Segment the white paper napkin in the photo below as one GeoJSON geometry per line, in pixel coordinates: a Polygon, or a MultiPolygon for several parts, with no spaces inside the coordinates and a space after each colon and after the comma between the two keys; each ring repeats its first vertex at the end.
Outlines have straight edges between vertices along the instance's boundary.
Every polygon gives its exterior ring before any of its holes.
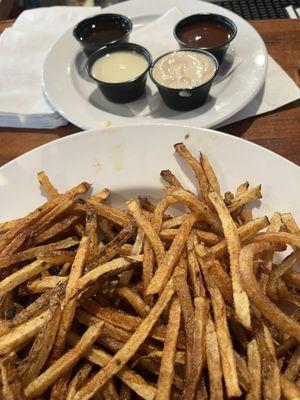
{"type": "Polygon", "coordinates": [[[13,127],[42,128],[54,128],[65,124],[68,122],[63,118],[48,105],[44,97],[41,86],[41,73],[46,54],[54,43],[64,32],[82,19],[97,13],[101,7],[66,7],[39,8],[23,12],[18,18],[12,27],[5,30],[0,37],[0,126],[13,127]]]}
{"type": "MultiPolygon", "coordinates": [[[[296,84],[274,60],[270,55],[268,58],[269,64],[265,84],[253,101],[248,104],[245,108],[227,121],[223,122],[221,126],[247,118],[251,116],[257,115],[271,111],[300,98],[300,91],[296,84]]],[[[155,59],[164,53],[178,48],[177,42],[171,33],[174,26],[183,16],[183,12],[175,6],[159,18],[146,26],[132,33],[131,37],[131,41],[140,44],[149,49],[155,59]]],[[[134,115],[141,116],[146,116],[157,111],[157,108],[161,106],[155,85],[149,80],[149,89],[146,96],[140,101],[127,104],[129,108],[134,115]]],[[[227,74],[230,74],[242,61],[236,55],[233,63],[227,74]]]]}

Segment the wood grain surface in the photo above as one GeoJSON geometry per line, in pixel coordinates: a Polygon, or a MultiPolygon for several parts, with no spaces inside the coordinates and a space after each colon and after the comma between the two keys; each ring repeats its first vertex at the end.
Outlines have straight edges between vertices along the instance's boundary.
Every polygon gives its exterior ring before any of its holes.
{"type": "MultiPolygon", "coordinates": [[[[273,112],[256,117],[249,118],[236,123],[218,129],[261,145],[285,157],[300,166],[300,101],[297,101],[273,112]]],[[[266,44],[269,54],[273,57],[298,85],[300,84],[300,78],[297,69],[297,63],[300,62],[300,24],[299,20],[260,20],[250,22],[262,36],[266,44]]],[[[31,129],[0,128],[0,166],[22,154],[38,146],[56,139],[79,131],[80,129],[70,124],[66,126],[53,130],[31,129]]],[[[0,22],[0,32],[11,25],[12,21],[0,22]]]]}

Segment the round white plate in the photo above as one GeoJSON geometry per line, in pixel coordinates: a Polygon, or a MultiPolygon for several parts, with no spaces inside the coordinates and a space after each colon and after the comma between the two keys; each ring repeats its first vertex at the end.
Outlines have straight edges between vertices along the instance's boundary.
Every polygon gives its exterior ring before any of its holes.
{"type": "MultiPolygon", "coordinates": [[[[137,101],[135,105],[116,105],[106,100],[100,92],[97,86],[87,75],[85,70],[86,58],[80,50],[80,46],[72,35],[72,30],[67,31],[56,43],[50,51],[44,64],[42,81],[45,95],[52,107],[68,120],[83,129],[89,129],[103,126],[108,120],[111,125],[123,124],[156,122],[169,122],[181,125],[208,127],[216,126],[238,112],[250,102],[256,95],[264,82],[267,68],[267,53],[264,43],[258,33],[243,19],[237,15],[221,7],[203,1],[187,0],[132,0],[106,8],[102,12],[115,12],[122,13],[133,19],[135,29],[145,25],[173,7],[177,7],[187,15],[195,13],[218,13],[229,17],[236,23],[238,30],[237,36],[230,45],[225,64],[221,67],[218,77],[211,90],[209,99],[205,105],[195,110],[188,112],[182,112],[174,111],[165,106],[158,94],[153,101],[154,105],[150,111],[140,113],[140,109],[144,110],[147,103],[146,98],[137,101]],[[230,63],[235,59],[236,65],[230,70],[230,63]]],[[[151,86],[149,78],[147,83],[151,86]]]]}
{"type": "Polygon", "coordinates": [[[201,128],[186,128],[174,125],[146,124],[141,131],[140,125],[114,127],[83,132],[57,140],[36,149],[10,162],[0,169],[0,221],[22,216],[42,203],[45,199],[42,195],[36,176],[37,172],[44,170],[57,187],[62,192],[81,181],[91,182],[95,190],[106,187],[113,191],[112,201],[116,204],[124,206],[123,200],[142,194],[157,200],[162,194],[161,189],[163,185],[160,178],[160,170],[165,169],[172,170],[188,189],[195,190],[195,183],[193,175],[190,170],[174,153],[173,144],[183,141],[196,157],[200,150],[206,153],[218,176],[223,191],[234,190],[242,182],[248,179],[251,185],[262,184],[263,199],[259,207],[255,212],[256,215],[270,215],[275,211],[287,212],[291,210],[300,222],[300,187],[295,183],[300,181],[300,167],[263,148],[244,140],[214,131],[201,128]]]}

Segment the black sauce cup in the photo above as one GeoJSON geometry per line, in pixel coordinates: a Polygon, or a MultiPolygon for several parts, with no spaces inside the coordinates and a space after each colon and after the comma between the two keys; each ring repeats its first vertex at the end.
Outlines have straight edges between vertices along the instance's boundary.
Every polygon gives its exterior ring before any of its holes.
{"type": "Polygon", "coordinates": [[[73,31],[73,35],[78,42],[79,42],[87,56],[91,55],[92,53],[101,48],[107,46],[128,41],[133,27],[132,22],[128,17],[119,14],[108,13],[104,14],[100,14],[83,20],[76,25],[73,31]],[[102,38],[97,37],[96,31],[100,32],[102,38]]]}
{"type": "Polygon", "coordinates": [[[100,89],[104,96],[109,100],[115,103],[127,103],[136,100],[141,97],[144,91],[148,73],[152,63],[152,57],[149,51],[145,48],[139,45],[132,43],[121,43],[101,49],[92,54],[88,59],[87,66],[87,72],[92,79],[97,82],[100,89]],[[93,76],[92,71],[93,64],[99,59],[110,53],[116,52],[118,51],[132,51],[141,55],[146,59],[148,66],[142,74],[126,82],[112,83],[105,82],[97,79],[93,76]]]}
{"type": "Polygon", "coordinates": [[[174,29],[174,36],[181,48],[196,48],[191,46],[185,42],[180,39],[180,32],[182,28],[196,23],[207,22],[214,22],[223,25],[228,30],[229,34],[229,39],[219,45],[212,47],[197,47],[198,49],[205,50],[214,55],[217,59],[220,65],[224,58],[228,48],[230,44],[235,37],[237,33],[237,29],[236,25],[233,21],[226,17],[218,14],[194,14],[183,19],[179,21],[176,25],[174,29]]]}
{"type": "Polygon", "coordinates": [[[189,111],[198,108],[206,102],[212,83],[216,76],[218,72],[219,66],[217,59],[211,54],[205,51],[197,49],[182,49],[177,52],[190,51],[196,52],[207,55],[213,61],[215,65],[215,72],[211,79],[203,84],[188,89],[184,88],[180,89],[169,88],[169,87],[163,85],[156,80],[153,75],[153,70],[156,64],[160,59],[169,54],[175,53],[177,51],[173,51],[166,53],[155,60],[150,70],[150,77],[157,87],[162,98],[168,107],[178,111],[189,111]]]}

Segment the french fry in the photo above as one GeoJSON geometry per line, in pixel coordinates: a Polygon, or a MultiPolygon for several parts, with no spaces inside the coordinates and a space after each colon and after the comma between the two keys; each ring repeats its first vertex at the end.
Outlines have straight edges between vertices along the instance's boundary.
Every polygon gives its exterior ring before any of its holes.
{"type": "Polygon", "coordinates": [[[210,400],[223,400],[222,370],[221,365],[221,360],[217,336],[214,323],[210,315],[207,322],[206,331],[206,341],[205,339],[206,347],[206,355],[208,371],[209,378],[209,382],[210,400]]]}
{"type": "Polygon", "coordinates": [[[59,276],[50,276],[52,275],[45,277],[37,279],[33,281],[27,283],[26,292],[29,293],[43,293],[49,290],[55,289],[56,287],[62,283],[67,281],[68,278],[64,276],[63,277],[59,276]]]}
{"type": "Polygon", "coordinates": [[[139,196],[138,197],[138,198],[140,205],[141,208],[151,213],[153,213],[155,209],[155,205],[154,205],[149,201],[147,197],[139,196]]]}
{"type": "Polygon", "coordinates": [[[254,338],[247,344],[247,362],[249,373],[249,381],[250,385],[248,394],[247,395],[247,400],[261,400],[261,363],[259,351],[257,342],[254,338]]]}
{"type": "Polygon", "coordinates": [[[77,221],[79,217],[76,215],[69,215],[71,216],[67,216],[58,222],[51,226],[51,227],[35,237],[34,242],[36,244],[40,244],[64,232],[68,229],[77,221]]]}
{"type": "Polygon", "coordinates": [[[205,363],[205,345],[206,327],[209,311],[209,304],[206,298],[202,297],[195,297],[194,302],[195,310],[194,321],[193,344],[191,362],[191,374],[186,378],[183,394],[183,399],[189,400],[193,400],[196,394],[197,386],[198,386],[205,363]]]}
{"type": "Polygon", "coordinates": [[[132,391],[126,384],[122,383],[120,390],[119,396],[119,400],[131,400],[133,392],[132,391]]]}
{"type": "Polygon", "coordinates": [[[53,364],[49,368],[36,378],[25,388],[24,392],[27,399],[31,399],[41,395],[46,391],[48,387],[58,380],[62,376],[69,372],[73,366],[81,359],[99,336],[103,327],[104,323],[99,323],[87,329],[87,330],[83,335],[78,343],[53,364]]]}
{"type": "Polygon", "coordinates": [[[204,153],[201,152],[200,155],[200,162],[202,166],[204,172],[209,185],[212,189],[220,195],[221,195],[220,186],[218,180],[214,171],[207,157],[204,153]]]}
{"type": "Polygon", "coordinates": [[[234,198],[234,199],[228,207],[228,209],[231,213],[237,210],[237,209],[253,200],[258,199],[262,197],[261,192],[261,185],[258,186],[245,192],[234,198]]]}
{"type": "Polygon", "coordinates": [[[213,307],[214,318],[215,322],[217,336],[220,352],[223,374],[227,393],[228,397],[237,397],[241,395],[241,391],[239,386],[237,373],[236,362],[235,357],[233,351],[233,347],[227,323],[226,311],[224,302],[221,294],[218,288],[209,287],[209,290],[213,307]]]}
{"type": "MultiPolygon", "coordinates": [[[[55,250],[53,251],[40,253],[37,257],[38,260],[43,261],[49,264],[54,265],[60,265],[64,264],[68,262],[73,262],[74,258],[75,255],[73,251],[63,250],[55,250]]],[[[42,271],[42,274],[46,273],[48,271],[42,271]]]]}
{"type": "Polygon", "coordinates": [[[90,363],[86,362],[85,361],[81,367],[69,384],[67,394],[66,400],[72,400],[75,395],[77,391],[88,377],[92,369],[92,365],[90,363]]]}
{"type": "Polygon", "coordinates": [[[141,297],[132,290],[126,287],[121,287],[117,289],[116,293],[121,297],[127,300],[128,302],[141,317],[146,317],[146,315],[148,315],[150,311],[150,307],[143,301],[141,297]]]}
{"type": "Polygon", "coordinates": [[[195,214],[188,214],[178,230],[178,232],[165,256],[165,258],[161,264],[156,271],[151,281],[146,290],[146,295],[149,295],[159,293],[165,286],[175,267],[183,250],[186,240],[191,231],[192,227],[196,220],[195,214]]]}
{"type": "Polygon", "coordinates": [[[91,200],[101,202],[105,201],[109,196],[111,192],[109,189],[105,188],[103,189],[102,189],[97,193],[96,193],[91,196],[91,200]]]}
{"type": "Polygon", "coordinates": [[[181,183],[180,182],[173,173],[169,170],[162,170],[160,174],[163,179],[170,185],[178,188],[182,187],[181,183]]]}
{"type": "Polygon", "coordinates": [[[209,186],[205,173],[201,164],[201,163],[196,160],[187,149],[183,143],[178,143],[174,145],[174,147],[177,152],[190,166],[195,174],[196,177],[200,188],[203,199],[206,204],[210,204],[208,196],[209,190],[209,186]]]}
{"type": "Polygon", "coordinates": [[[44,190],[50,198],[55,196],[59,194],[58,190],[54,187],[46,173],[44,171],[40,171],[37,175],[38,176],[38,180],[40,184],[44,190]]]}
{"type": "Polygon", "coordinates": [[[276,244],[262,243],[255,243],[246,246],[242,249],[240,257],[240,273],[242,284],[248,295],[250,300],[264,316],[267,319],[276,327],[281,331],[286,333],[294,337],[300,342],[300,324],[296,322],[284,313],[273,303],[269,299],[260,289],[259,285],[253,273],[253,258],[255,254],[268,250],[277,250],[276,244]]]}
{"type": "Polygon", "coordinates": [[[21,383],[15,366],[16,360],[16,353],[11,353],[0,359],[0,371],[1,381],[2,385],[0,394],[2,394],[1,398],[4,400],[24,400],[24,395],[21,383]]]}
{"type": "Polygon", "coordinates": [[[103,368],[86,384],[77,393],[74,400],[85,400],[89,399],[115,374],[120,371],[127,362],[136,352],[140,346],[145,340],[165,308],[171,300],[174,293],[173,284],[171,281],[163,291],[158,300],[147,317],[143,321],[135,332],[118,353],[116,353],[110,362],[103,368]]]}
{"type": "Polygon", "coordinates": [[[300,389],[292,382],[287,378],[283,376],[280,377],[280,382],[282,390],[284,397],[288,400],[295,400],[300,398],[300,389]]]}
{"type": "Polygon", "coordinates": [[[95,200],[91,199],[89,203],[93,206],[97,214],[101,217],[105,218],[110,221],[122,227],[125,227],[130,222],[130,218],[122,211],[115,208],[113,208],[105,204],[97,202],[97,200],[95,200]]]}
{"type": "MultiPolygon", "coordinates": [[[[153,386],[149,384],[139,375],[127,367],[125,365],[120,371],[116,373],[116,376],[127,385],[135,392],[145,400],[154,400],[156,394],[156,390],[153,386]]],[[[104,367],[111,361],[113,357],[107,353],[102,350],[98,348],[91,347],[91,349],[85,354],[85,358],[91,362],[102,367],[104,367]]],[[[68,340],[71,345],[75,345],[79,340],[79,336],[73,333],[71,333],[68,338],[68,340]]]]}
{"type": "Polygon", "coordinates": [[[36,378],[41,371],[47,360],[55,340],[56,334],[59,326],[61,315],[61,306],[58,297],[54,297],[50,303],[50,308],[46,316],[44,324],[36,338],[28,354],[28,356],[19,363],[18,370],[23,385],[27,386],[32,380],[36,378]]]}
{"type": "Polygon", "coordinates": [[[194,297],[205,296],[205,291],[204,284],[200,269],[195,251],[194,246],[194,237],[193,233],[188,237],[187,242],[187,246],[188,266],[188,270],[194,297]]]}
{"type": "Polygon", "coordinates": [[[164,344],[159,375],[157,386],[157,393],[156,400],[169,400],[171,395],[172,384],[175,372],[174,369],[174,365],[176,353],[177,341],[180,328],[181,312],[181,308],[178,299],[174,299],[172,303],[170,308],[169,319],[166,334],[166,338],[164,344]]]}
{"type": "Polygon", "coordinates": [[[98,249],[98,242],[97,221],[97,217],[95,213],[92,209],[89,209],[86,214],[86,226],[85,228],[86,232],[86,236],[89,238],[90,244],[89,258],[93,258],[96,256],[98,249]]]}
{"type": "Polygon", "coordinates": [[[300,233],[300,229],[293,216],[291,213],[281,214],[282,223],[283,222],[288,232],[296,234],[298,234],[300,233]]]}
{"type": "Polygon", "coordinates": [[[298,346],[291,356],[289,363],[286,368],[283,375],[286,378],[293,382],[296,380],[300,371],[300,346],[298,346]]]}
{"type": "MultiPolygon", "coordinates": [[[[239,260],[241,249],[240,241],[236,227],[224,203],[219,195],[215,192],[212,192],[208,195],[211,201],[217,211],[221,221],[227,243],[230,260],[230,269],[232,281],[233,294],[234,306],[239,320],[246,329],[251,329],[250,304],[246,293],[242,288],[239,275],[239,260]]],[[[233,391],[235,392],[236,387],[233,391]]]]}
{"type": "Polygon", "coordinates": [[[78,244],[78,240],[74,237],[69,237],[69,238],[61,240],[57,242],[46,245],[39,246],[29,249],[23,251],[12,255],[8,255],[0,256],[0,268],[4,268],[14,264],[32,259],[38,257],[40,254],[51,251],[64,249],[69,248],[78,244]]]}

